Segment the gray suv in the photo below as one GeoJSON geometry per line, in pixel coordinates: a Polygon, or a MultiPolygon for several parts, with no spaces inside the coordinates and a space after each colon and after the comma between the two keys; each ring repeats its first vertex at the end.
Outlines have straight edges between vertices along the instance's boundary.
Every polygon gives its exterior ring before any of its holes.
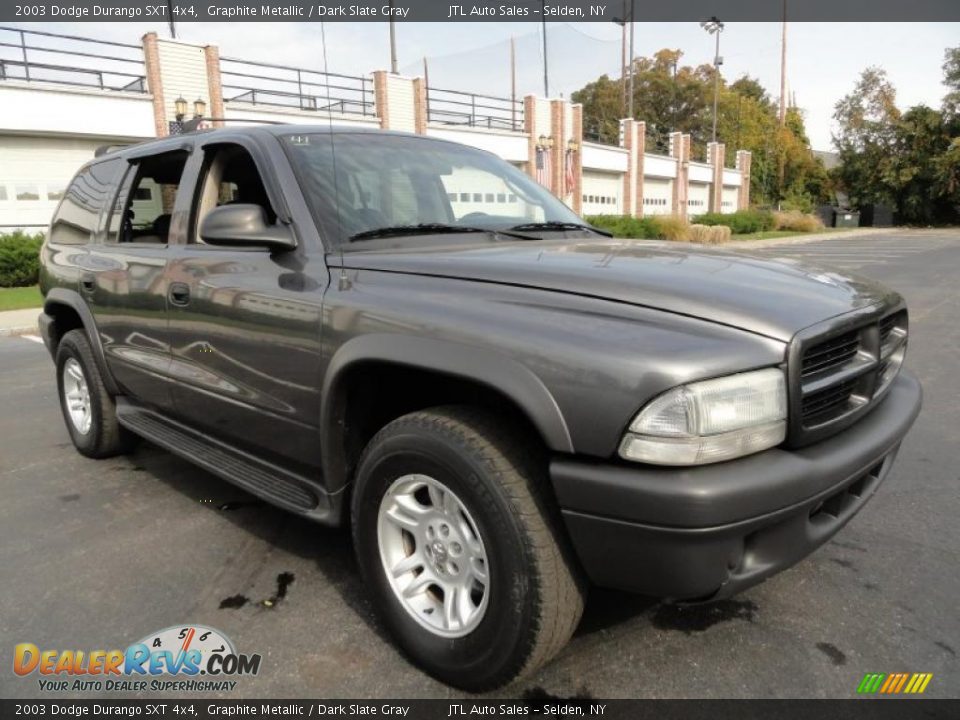
{"type": "Polygon", "coordinates": [[[122,452],[138,435],[293,513],[327,525],[350,525],[359,565],[385,623],[409,657],[440,680],[473,691],[495,688],[539,667],[564,646],[577,625],[590,583],[691,603],[727,597],[795,563],[838,532],[878,489],[921,405],[921,387],[902,367],[908,336],[907,310],[899,294],[860,277],[693,246],[616,240],[587,224],[517,168],[486,152],[424,137],[349,128],[274,126],[201,132],[103,152],[78,171],[56,213],[42,252],[43,336],[53,357],[65,424],[79,452],[96,459],[122,452]]]}

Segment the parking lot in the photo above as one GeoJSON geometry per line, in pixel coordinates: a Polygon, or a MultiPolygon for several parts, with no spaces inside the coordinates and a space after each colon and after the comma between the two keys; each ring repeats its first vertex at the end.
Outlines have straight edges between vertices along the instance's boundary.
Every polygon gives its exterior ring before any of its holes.
{"type": "MultiPolygon", "coordinates": [[[[29,641],[43,648],[120,649],[156,630],[183,623],[200,623],[224,630],[241,652],[263,655],[262,671],[223,697],[457,697],[461,694],[430,679],[402,658],[375,620],[354,563],[348,533],[321,528],[259,502],[230,485],[144,442],[131,456],[102,461],[85,460],[72,448],[59,412],[52,362],[42,345],[28,338],[0,338],[0,578],[0,697],[38,697],[36,678],[16,678],[10,669],[13,645],[29,641]]],[[[757,255],[807,261],[880,279],[906,296],[911,312],[911,338],[907,364],[923,381],[926,403],[891,475],[868,506],[833,540],[804,562],[735,598],[712,605],[683,608],[615,592],[593,590],[580,629],[559,658],[531,678],[499,692],[500,696],[681,697],[851,697],[866,672],[931,672],[928,697],[960,697],[960,465],[956,460],[960,437],[960,231],[907,231],[756,248],[757,255]]]]}

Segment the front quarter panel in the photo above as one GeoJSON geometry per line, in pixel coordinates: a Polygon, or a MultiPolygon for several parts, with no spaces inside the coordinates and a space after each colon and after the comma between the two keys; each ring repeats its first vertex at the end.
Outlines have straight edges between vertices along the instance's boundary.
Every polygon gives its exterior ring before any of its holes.
{"type": "MultiPolygon", "coordinates": [[[[328,364],[325,375],[328,388],[344,368],[375,348],[392,348],[404,356],[403,362],[484,381],[512,397],[540,430],[551,450],[611,458],[627,425],[645,401],[679,383],[783,363],[786,346],[782,342],[713,323],[627,304],[554,292],[489,283],[364,270],[347,270],[327,295],[324,307],[328,364]]],[[[332,394],[325,389],[325,403],[332,394]]]]}

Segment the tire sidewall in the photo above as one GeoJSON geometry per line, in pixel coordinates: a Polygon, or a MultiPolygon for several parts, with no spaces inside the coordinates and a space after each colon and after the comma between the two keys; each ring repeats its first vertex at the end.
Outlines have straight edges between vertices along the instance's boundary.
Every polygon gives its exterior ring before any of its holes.
{"type": "Polygon", "coordinates": [[[58,395],[66,427],[76,448],[84,454],[94,453],[99,446],[103,429],[101,419],[103,410],[97,381],[96,368],[91,368],[76,338],[67,336],[59,344],[56,361],[58,395]],[[63,369],[67,361],[72,358],[77,361],[86,380],[91,411],[91,427],[86,434],[80,433],[74,425],[67,407],[64,388],[63,369]]]}
{"type": "Polygon", "coordinates": [[[533,643],[536,597],[535,567],[526,546],[524,535],[507,498],[486,467],[464,448],[459,448],[447,439],[431,433],[406,431],[389,435],[374,443],[361,462],[353,497],[354,539],[361,570],[389,627],[401,645],[424,669],[448,683],[467,688],[481,688],[497,684],[500,678],[510,678],[519,671],[533,643]],[[411,617],[396,596],[385,575],[376,536],[380,502],[389,486],[399,477],[409,474],[425,474],[441,482],[456,494],[477,524],[487,555],[490,578],[488,605],[481,623],[468,635],[456,639],[434,635],[411,617]]]}

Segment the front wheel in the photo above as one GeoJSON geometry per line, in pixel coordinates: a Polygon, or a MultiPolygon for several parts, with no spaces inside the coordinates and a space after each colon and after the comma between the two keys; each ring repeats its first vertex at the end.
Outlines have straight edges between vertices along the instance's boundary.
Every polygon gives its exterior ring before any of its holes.
{"type": "Polygon", "coordinates": [[[541,666],[565,645],[583,613],[584,587],[559,528],[555,512],[545,492],[544,463],[527,435],[495,416],[472,408],[448,407],[409,414],[390,423],[373,438],[360,461],[352,503],[353,532],[359,563],[366,582],[374,589],[379,612],[403,649],[421,666],[442,681],[472,692],[498,687],[541,666]]]}

